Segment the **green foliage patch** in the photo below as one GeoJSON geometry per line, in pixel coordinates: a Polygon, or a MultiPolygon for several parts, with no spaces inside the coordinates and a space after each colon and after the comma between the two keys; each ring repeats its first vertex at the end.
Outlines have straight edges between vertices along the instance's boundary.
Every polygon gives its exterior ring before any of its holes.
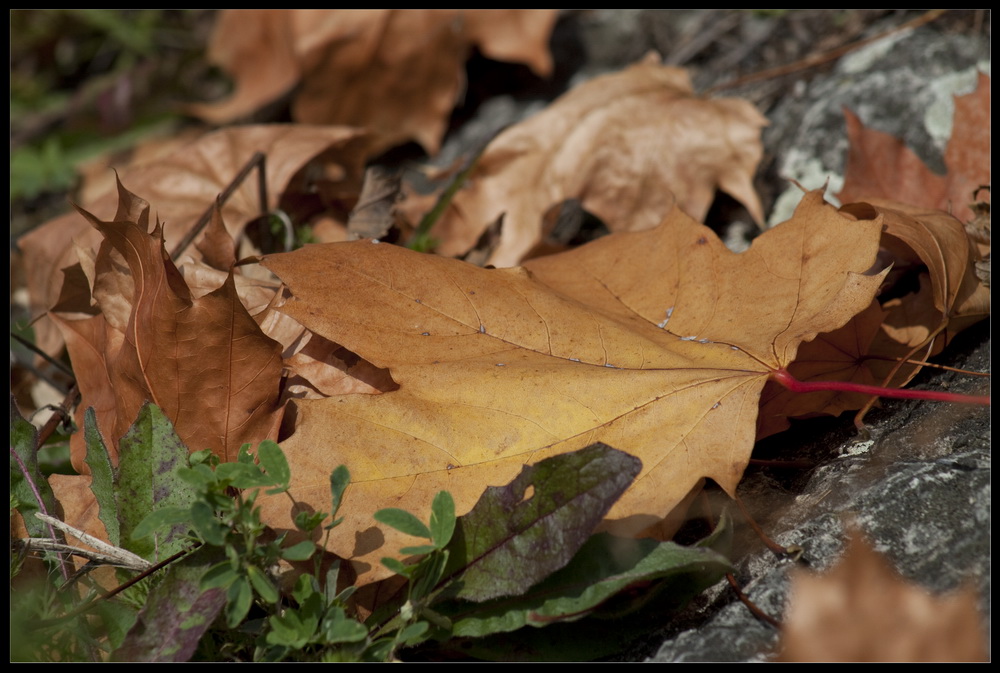
{"type": "MultiPolygon", "coordinates": [[[[300,512],[296,518],[297,536],[278,535],[261,522],[259,494],[292,496],[292,474],[280,445],[269,441],[243,446],[235,462],[222,463],[208,451],[189,454],[158,407],[147,404],[121,442],[116,466],[88,410],[84,430],[93,489],[111,544],[149,561],[149,570],[119,570],[120,590],[105,592],[87,577],[68,578],[55,551],[43,552],[44,580],[31,582],[21,576],[23,556],[12,560],[12,659],[23,660],[199,661],[390,661],[419,646],[422,657],[452,651],[461,642],[465,652],[488,658],[505,658],[491,639],[499,635],[525,643],[519,650],[538,658],[593,658],[637,635],[637,622],[626,620],[649,603],[676,608],[730,571],[729,561],[712,549],[726,525],[702,545],[687,547],[650,540],[625,540],[592,531],[642,468],[637,459],[600,443],[526,467],[508,486],[488,488],[471,512],[457,518],[452,496],[443,490],[434,498],[428,520],[395,508],[372,513],[375,520],[425,541],[399,550],[405,561],[390,556],[382,560],[403,587],[363,622],[356,618],[355,589],[341,577],[344,562],[323,551],[330,536],[338,534],[338,511],[349,498],[350,472],[342,465],[330,474],[330,507],[328,512],[300,512]],[[539,627],[555,634],[559,626],[581,632],[600,628],[604,647],[533,637],[539,627]],[[275,570],[282,566],[296,569],[282,579],[275,570]]],[[[22,514],[33,538],[50,538],[51,530],[32,516],[37,510],[60,511],[34,459],[36,434],[11,405],[11,508],[22,514]]]]}

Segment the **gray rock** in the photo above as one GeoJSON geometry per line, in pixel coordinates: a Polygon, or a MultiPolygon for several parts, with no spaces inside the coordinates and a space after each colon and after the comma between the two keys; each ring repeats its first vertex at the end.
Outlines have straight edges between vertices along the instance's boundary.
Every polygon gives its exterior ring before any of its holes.
{"type": "MultiPolygon", "coordinates": [[[[934,172],[946,173],[942,154],[950,137],[955,97],[975,91],[979,70],[990,72],[989,43],[959,35],[945,35],[925,27],[914,31],[897,33],[851,53],[839,61],[830,75],[815,79],[807,85],[795,88],[768,114],[772,125],[763,134],[764,145],[775,152],[778,176],[795,180],[808,189],[820,188],[828,181],[827,195],[830,200],[842,188],[848,147],[844,109],[850,109],[866,126],[901,138],[934,172]]],[[[768,222],[776,224],[789,218],[801,196],[801,189],[789,184],[774,206],[768,222]]]]}

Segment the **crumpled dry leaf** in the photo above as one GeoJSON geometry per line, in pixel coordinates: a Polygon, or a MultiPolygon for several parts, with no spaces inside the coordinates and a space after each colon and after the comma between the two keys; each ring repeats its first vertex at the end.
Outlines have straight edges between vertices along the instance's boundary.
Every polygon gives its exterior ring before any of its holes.
{"type": "Polygon", "coordinates": [[[980,185],[990,185],[991,77],[980,72],[977,90],[965,96],[956,96],[952,137],[947,146],[944,159],[949,172],[944,176],[935,175],[900,139],[881,132],[865,128],[854,114],[845,109],[850,147],[845,174],[844,186],[838,197],[842,203],[880,198],[945,211],[966,222],[974,217],[969,205],[980,185]]]}
{"type": "Polygon", "coordinates": [[[570,91],[536,116],[501,133],[481,155],[464,189],[458,193],[433,230],[441,254],[459,256],[471,249],[484,230],[505,212],[501,242],[488,261],[495,266],[514,266],[541,240],[543,215],[552,207],[571,197],[580,200],[584,208],[601,218],[612,231],[636,231],[656,226],[676,203],[695,220],[703,220],[719,187],[744,204],[758,223],[762,221],[762,209],[751,181],[762,154],[760,131],[768,122],[749,102],[736,99],[705,99],[695,96],[687,71],[662,65],[657,54],[652,55],[621,72],[595,78],[570,91]]]}
{"type": "MultiPolygon", "coordinates": [[[[165,252],[159,223],[149,235],[149,204],[119,186],[120,202],[114,221],[103,221],[84,211],[80,211],[105,238],[96,257],[93,296],[102,313],[80,321],[53,316],[66,338],[82,398],[76,417],[81,428],[84,410],[92,405],[113,459],[117,454],[117,440],[125,434],[146,400],[157,404],[173,424],[179,436],[191,450],[212,449],[223,460],[233,460],[241,444],[276,437],[282,413],[279,403],[281,368],[280,345],[265,336],[239,300],[231,273],[221,287],[196,299],[165,252]]],[[[84,458],[86,450],[82,433],[76,433],[71,440],[71,456],[75,468],[85,474],[84,458]]]]}
{"type": "MultiPolygon", "coordinates": [[[[970,325],[988,317],[990,312],[990,290],[976,274],[976,265],[983,257],[982,248],[970,239],[962,223],[946,213],[880,199],[869,199],[867,205],[885,216],[886,228],[882,243],[883,257],[904,273],[908,268],[926,266],[930,283],[932,308],[937,312],[937,320],[926,320],[916,325],[917,333],[904,331],[891,315],[887,319],[891,326],[886,328],[889,337],[905,345],[916,345],[928,337],[919,328],[934,334],[941,329],[945,330],[945,338],[938,341],[929,354],[933,355],[941,351],[954,335],[970,325]]],[[[873,212],[863,204],[849,204],[840,210],[869,219],[873,212]]],[[[931,307],[921,308],[920,303],[905,297],[906,310],[914,314],[928,312],[931,307]]]]}
{"type": "MultiPolygon", "coordinates": [[[[866,202],[847,204],[839,212],[867,220],[879,217],[886,225],[880,241],[880,265],[893,268],[881,293],[888,298],[875,303],[842,328],[804,345],[788,369],[800,381],[847,381],[868,385],[903,387],[922,369],[919,365],[896,364],[903,359],[925,360],[941,352],[957,333],[990,316],[990,291],[975,270],[982,257],[982,247],[971,242],[962,223],[944,212],[877,199],[866,202]],[[918,288],[901,295],[891,287],[898,282],[919,283],[918,288]]],[[[835,415],[863,407],[871,397],[854,393],[819,392],[796,394],[771,381],[763,391],[758,437],[762,438],[789,427],[788,417],[835,415]]]]}
{"type": "Polygon", "coordinates": [[[298,84],[292,107],[293,118],[301,123],[342,124],[370,129],[376,137],[373,154],[411,139],[418,141],[431,155],[438,150],[450,114],[464,87],[464,64],[473,46],[491,59],[524,62],[543,77],[553,70],[547,44],[558,11],[554,10],[229,10],[221,12],[209,49],[209,58],[234,76],[237,89],[231,98],[220,103],[192,106],[193,113],[213,122],[226,122],[248,114],[288,93],[298,84]]]}
{"type": "Polygon", "coordinates": [[[778,660],[784,662],[971,662],[988,660],[984,625],[978,609],[976,592],[970,587],[946,596],[935,597],[918,585],[908,582],[854,530],[849,540],[844,556],[834,568],[820,576],[795,570],[792,581],[790,602],[783,623],[778,660]]]}
{"type": "MultiPolygon", "coordinates": [[[[306,247],[293,253],[266,256],[262,262],[289,286],[294,298],[280,309],[315,332],[390,371],[400,390],[376,396],[347,395],[299,402],[296,433],[283,444],[294,474],[292,489],[302,506],[326,506],[329,471],[343,462],[352,472],[344,532],[330,540],[330,551],[353,561],[361,584],[387,575],[377,559],[404,544],[402,535],[376,525],[369,513],[385,506],[425,512],[437,490],[450,490],[460,513],[471,507],[486,485],[506,483],[526,464],[602,441],[643,459],[644,471],[610,513],[605,528],[620,534],[669,535],[660,522],[707,476],[733,493],[752,450],[759,393],[771,372],[790,363],[800,343],[839,327],[871,302],[883,274],[866,275],[875,259],[882,220],[849,221],[811,192],[791,220],[759,237],[748,252],[736,256],[713,233],[675,208],[657,229],[611,235],[567,253],[534,260],[524,268],[488,269],[369,241],[306,247]],[[336,275],[336,286],[319,281],[336,275]]],[[[278,528],[293,529],[287,500],[262,499],[265,521],[278,528]]]]}
{"type": "MultiPolygon", "coordinates": [[[[274,209],[288,194],[311,194],[316,191],[351,190],[356,194],[361,184],[366,141],[362,131],[347,128],[273,125],[229,128],[203,137],[161,160],[142,165],[123,173],[122,178],[131,190],[156,204],[158,217],[165,223],[163,235],[168,249],[180,241],[257,150],[267,156],[268,209],[274,209]]],[[[59,298],[61,287],[59,270],[70,267],[79,260],[76,249],[95,250],[101,245],[101,236],[80,214],[73,212],[50,221],[19,239],[18,244],[23,253],[32,312],[37,315],[47,311],[59,298]]],[[[245,180],[224,206],[222,213],[231,236],[236,237],[247,223],[261,214],[256,179],[245,180]]],[[[58,331],[44,318],[36,324],[36,344],[47,353],[57,353],[62,343],[58,331]]],[[[117,193],[109,192],[95,202],[82,204],[92,212],[113,212],[119,202],[117,193]]]]}

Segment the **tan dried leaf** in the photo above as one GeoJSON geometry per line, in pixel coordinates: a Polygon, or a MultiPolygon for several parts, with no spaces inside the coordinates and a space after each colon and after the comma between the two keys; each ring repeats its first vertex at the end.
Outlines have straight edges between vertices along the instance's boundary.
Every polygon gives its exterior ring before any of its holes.
{"type": "MultiPolygon", "coordinates": [[[[328,473],[345,463],[353,475],[342,530],[354,532],[331,537],[330,551],[353,561],[362,584],[387,575],[378,558],[406,543],[401,534],[375,524],[369,513],[387,506],[425,512],[437,490],[450,490],[460,514],[471,507],[487,485],[506,483],[526,464],[602,441],[643,459],[644,471],[608,515],[607,528],[620,534],[671,535],[663,520],[708,476],[731,492],[741,477],[753,444],[759,392],[772,371],[789,364],[801,342],[839,327],[870,303],[883,275],[865,275],[875,258],[881,221],[850,221],[810,193],[792,220],[757,238],[748,253],[732,254],[712,232],[677,209],[656,229],[611,235],[570,252],[534,260],[524,268],[490,269],[368,241],[312,246],[262,260],[289,286],[294,298],[279,309],[315,333],[344,346],[375,365],[389,369],[400,389],[380,395],[342,395],[299,402],[295,435],[282,443],[294,474],[292,489],[302,506],[324,507],[329,497],[328,473]],[[847,237],[856,245],[837,245],[847,237]]],[[[293,530],[287,499],[261,499],[268,524],[293,530]]]]}
{"type": "Polygon", "coordinates": [[[660,65],[658,55],[653,55],[619,73],[594,78],[570,91],[536,116],[501,133],[484,151],[467,183],[433,229],[442,254],[460,256],[472,248],[484,230],[505,212],[502,240],[488,262],[497,266],[514,266],[541,240],[543,216],[550,208],[569,198],[579,199],[584,208],[601,218],[612,231],[636,231],[656,226],[676,203],[695,220],[703,219],[718,187],[744,204],[757,222],[762,222],[762,210],[751,180],[762,154],[759,130],[768,123],[749,102],[735,99],[702,99],[695,94],[685,70],[660,65]]]}
{"type": "Polygon", "coordinates": [[[878,553],[855,531],[849,540],[845,555],[833,569],[821,576],[798,571],[792,577],[791,597],[783,623],[778,660],[784,662],[969,662],[988,660],[984,626],[978,610],[976,593],[971,587],[947,596],[935,597],[918,585],[908,582],[898,574],[885,557],[878,553]]]}
{"type": "Polygon", "coordinates": [[[292,105],[293,119],[303,123],[348,125],[372,130],[375,137],[374,153],[409,140],[417,140],[431,155],[437,151],[452,109],[464,89],[464,64],[473,46],[491,58],[526,63],[540,75],[547,76],[553,69],[547,43],[557,15],[554,10],[229,10],[221,13],[211,42],[209,58],[233,75],[237,85],[232,98],[220,103],[191,107],[195,114],[218,123],[244,116],[297,88],[292,105]]]}

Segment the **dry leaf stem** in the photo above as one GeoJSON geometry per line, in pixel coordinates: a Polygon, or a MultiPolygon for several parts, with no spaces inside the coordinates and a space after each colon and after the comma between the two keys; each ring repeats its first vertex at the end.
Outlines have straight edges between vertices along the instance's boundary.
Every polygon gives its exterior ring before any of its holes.
{"type": "Polygon", "coordinates": [[[754,603],[750,599],[742,590],[733,574],[727,573],[725,577],[741,602],[747,607],[754,616],[776,628],[781,628],[783,623],[772,617],[766,613],[754,603]]]}
{"type": "Polygon", "coordinates": [[[801,555],[801,549],[796,547],[791,548],[787,548],[775,542],[756,522],[740,498],[737,494],[734,499],[745,519],[752,529],[758,536],[765,546],[778,556],[783,557],[796,557],[801,555]]]}

